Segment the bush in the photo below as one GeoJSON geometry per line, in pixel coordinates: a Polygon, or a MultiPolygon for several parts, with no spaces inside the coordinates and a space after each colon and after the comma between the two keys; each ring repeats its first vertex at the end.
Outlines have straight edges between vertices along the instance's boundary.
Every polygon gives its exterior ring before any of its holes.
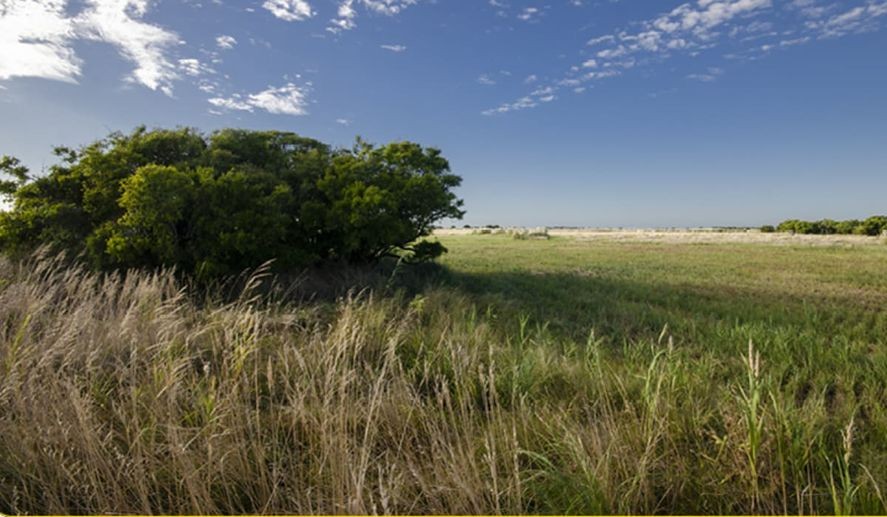
{"type": "Polygon", "coordinates": [[[765,225],[761,226],[760,231],[763,233],[772,233],[776,231],[775,227],[771,225],[765,225]]]}
{"type": "Polygon", "coordinates": [[[54,151],[63,160],[44,177],[31,181],[15,159],[0,159],[0,170],[15,179],[1,183],[0,188],[15,201],[13,210],[0,215],[0,249],[19,254],[43,245],[82,256],[97,269],[173,266],[204,278],[235,273],[273,259],[277,269],[299,268],[327,261],[366,262],[407,251],[423,262],[446,251],[441,245],[410,245],[430,233],[433,224],[443,218],[460,218],[462,202],[450,191],[461,183],[438,150],[405,141],[376,147],[359,140],[352,149],[335,150],[323,143],[288,132],[225,129],[206,136],[190,129],[148,131],[142,127],[127,135],[117,133],[76,150],[61,147],[54,151]]]}

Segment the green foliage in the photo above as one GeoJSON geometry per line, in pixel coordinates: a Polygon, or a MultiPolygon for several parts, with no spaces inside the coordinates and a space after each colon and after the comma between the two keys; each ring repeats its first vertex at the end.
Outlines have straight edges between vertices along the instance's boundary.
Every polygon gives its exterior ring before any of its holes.
{"type": "Polygon", "coordinates": [[[409,254],[407,257],[407,261],[411,263],[421,263],[428,262],[438,257],[447,252],[447,248],[437,241],[431,241],[423,240],[408,248],[409,254]]]}
{"type": "Polygon", "coordinates": [[[21,165],[20,161],[16,158],[3,155],[5,156],[0,156],[0,177],[8,176],[12,179],[0,179],[0,196],[5,197],[11,197],[19,187],[27,181],[28,177],[28,172],[27,168],[21,165]]]}
{"type": "MultiPolygon", "coordinates": [[[[845,235],[852,234],[874,236],[880,235],[887,230],[887,216],[873,216],[863,221],[855,220],[836,221],[828,219],[813,222],[794,219],[784,221],[777,226],[776,231],[800,234],[815,234],[822,235],[841,234],[845,235]]],[[[769,225],[761,228],[763,232],[765,228],[770,228],[769,225]]]]}
{"type": "Polygon", "coordinates": [[[367,262],[408,251],[419,261],[432,259],[446,250],[438,244],[412,245],[429,234],[435,221],[462,217],[461,202],[452,191],[460,182],[438,150],[403,141],[377,147],[359,140],[352,150],[335,150],[318,141],[285,132],[224,129],[206,137],[192,129],[156,130],[137,129],[129,135],[117,133],[77,150],[56,148],[61,163],[50,168],[49,174],[29,182],[26,169],[13,158],[0,159],[0,171],[14,179],[0,182],[1,192],[14,199],[14,210],[0,215],[0,247],[7,252],[22,253],[41,245],[85,256],[91,265],[103,269],[172,266],[207,278],[236,272],[273,260],[281,271],[328,261],[367,262]]]}

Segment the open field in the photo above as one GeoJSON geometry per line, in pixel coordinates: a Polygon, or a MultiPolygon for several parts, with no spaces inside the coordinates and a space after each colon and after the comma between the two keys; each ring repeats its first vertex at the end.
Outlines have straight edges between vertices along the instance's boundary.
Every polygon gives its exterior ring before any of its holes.
{"type": "Polygon", "coordinates": [[[623,238],[621,233],[520,241],[505,235],[439,234],[449,251],[438,267],[400,268],[363,280],[371,289],[334,301],[297,302],[259,287],[260,276],[238,298],[188,292],[169,272],[107,278],[44,259],[22,265],[0,265],[0,512],[83,513],[887,513],[887,248],[876,239],[770,243],[721,240],[623,238]]]}
{"type": "MultiPolygon", "coordinates": [[[[780,244],[798,246],[845,246],[880,245],[885,243],[885,237],[873,237],[858,235],[822,235],[794,234],[783,232],[763,233],[757,230],[719,230],[714,228],[658,229],[587,228],[551,228],[546,231],[552,236],[586,240],[680,243],[711,243],[726,244],[733,243],[780,244]]],[[[462,228],[436,229],[434,234],[442,237],[471,235],[479,231],[478,229],[462,228]]]]}
{"type": "MultiPolygon", "coordinates": [[[[439,237],[451,251],[442,261],[453,275],[447,280],[474,294],[477,300],[514,308],[570,331],[577,339],[593,328],[629,338],[639,337],[638,332],[658,333],[666,323],[685,340],[691,338],[690,333],[705,333],[741,318],[745,324],[758,323],[765,335],[780,324],[796,326],[796,331],[825,331],[845,334],[854,330],[855,320],[869,311],[876,316],[887,303],[887,245],[875,238],[850,236],[851,246],[840,236],[786,236],[810,238],[819,245],[786,245],[786,241],[744,242],[731,233],[710,233],[708,241],[696,241],[696,234],[640,232],[599,234],[594,237],[568,238],[555,235],[551,240],[516,240],[504,235],[468,235],[439,237]]],[[[879,326],[869,338],[887,336],[879,326]]]]}

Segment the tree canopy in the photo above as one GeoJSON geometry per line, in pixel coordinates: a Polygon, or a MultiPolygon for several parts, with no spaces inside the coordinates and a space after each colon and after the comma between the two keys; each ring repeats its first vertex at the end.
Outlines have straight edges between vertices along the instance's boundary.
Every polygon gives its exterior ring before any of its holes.
{"type": "Polygon", "coordinates": [[[151,130],[141,127],[129,134],[116,133],[78,149],[60,147],[53,150],[61,162],[34,180],[16,158],[0,158],[0,194],[12,200],[12,210],[0,214],[0,248],[9,253],[26,252],[40,245],[71,251],[101,269],[170,266],[209,277],[239,272],[273,259],[277,269],[299,268],[327,261],[367,262],[398,252],[418,261],[433,258],[446,250],[438,244],[421,240],[441,218],[462,218],[462,202],[452,191],[461,181],[437,149],[400,141],[377,147],[359,139],[352,149],[334,149],[324,143],[289,132],[224,129],[207,136],[193,129],[151,130]]]}

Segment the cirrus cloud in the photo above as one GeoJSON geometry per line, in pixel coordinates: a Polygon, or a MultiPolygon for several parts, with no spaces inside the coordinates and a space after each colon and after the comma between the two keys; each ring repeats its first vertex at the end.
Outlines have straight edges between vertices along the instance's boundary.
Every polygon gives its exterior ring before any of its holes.
{"type": "MultiPolygon", "coordinates": [[[[570,88],[575,92],[584,91],[585,83],[620,76],[624,71],[637,66],[663,61],[679,53],[696,56],[726,43],[741,47],[741,51],[726,54],[720,57],[730,59],[755,59],[775,50],[785,49],[818,40],[878,30],[882,19],[887,19],[887,0],[864,0],[851,7],[837,3],[833,0],[792,0],[774,4],[774,0],[698,0],[682,4],[668,11],[634,24],[637,29],[632,31],[618,30],[589,39],[583,52],[593,53],[567,70],[560,79],[552,80],[548,87],[552,89],[551,95],[540,95],[534,92],[481,112],[488,115],[533,108],[562,88],[570,88]],[[776,31],[773,22],[759,20],[767,14],[785,25],[776,31]]],[[[724,73],[722,67],[710,66],[705,73],[689,73],[686,78],[711,83],[724,73]]]]}

